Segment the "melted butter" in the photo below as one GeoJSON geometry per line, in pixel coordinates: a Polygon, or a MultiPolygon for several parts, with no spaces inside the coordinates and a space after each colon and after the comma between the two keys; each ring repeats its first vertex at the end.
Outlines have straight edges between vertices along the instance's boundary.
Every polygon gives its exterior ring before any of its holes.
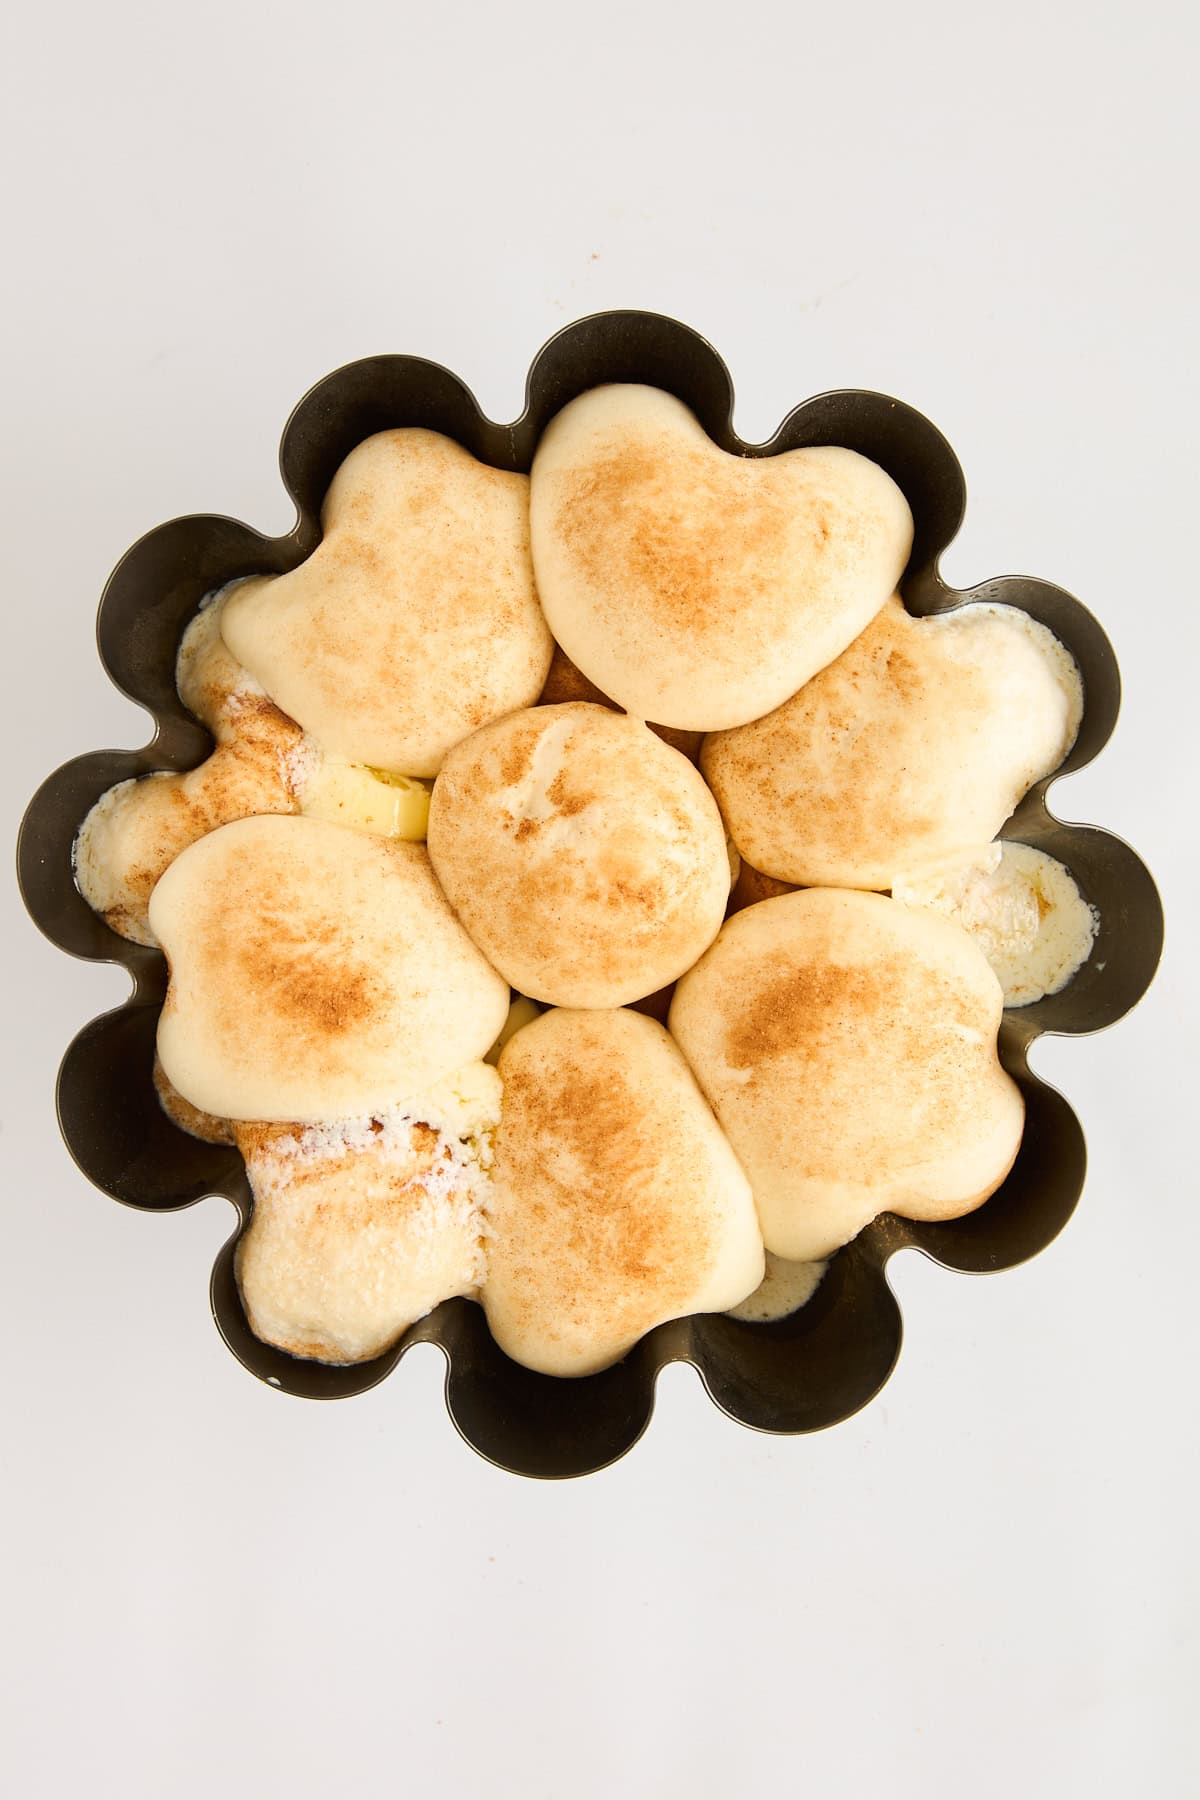
{"type": "Polygon", "coordinates": [[[1090,955],[1099,922],[1098,912],[1085,900],[1066,867],[1032,846],[1006,842],[993,844],[959,864],[911,872],[894,878],[892,894],[902,904],[933,910],[955,921],[975,939],[1002,985],[1006,1007],[1020,1007],[1061,990],[1090,955]]]}
{"type": "Polygon", "coordinates": [[[787,1317],[807,1304],[819,1285],[828,1267],[827,1261],[793,1262],[766,1251],[766,1273],[760,1286],[736,1307],[729,1309],[728,1316],[746,1322],[767,1322],[787,1317]]]}

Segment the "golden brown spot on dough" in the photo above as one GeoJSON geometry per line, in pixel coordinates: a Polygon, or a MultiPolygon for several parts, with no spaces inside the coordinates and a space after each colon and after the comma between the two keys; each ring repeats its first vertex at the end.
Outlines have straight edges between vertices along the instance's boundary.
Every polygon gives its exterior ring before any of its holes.
{"type": "Polygon", "coordinates": [[[624,909],[633,908],[652,917],[666,900],[662,880],[649,874],[640,879],[617,876],[602,893],[606,904],[624,909]]]}
{"type": "Polygon", "coordinates": [[[572,817],[578,815],[600,797],[594,793],[582,791],[577,787],[572,789],[567,771],[561,768],[546,789],[547,798],[561,817],[572,817]]]}
{"type": "MultiPolygon", "coordinates": [[[[141,936],[148,928],[145,902],[140,906],[122,903],[109,907],[102,915],[106,923],[117,934],[134,941],[143,941],[141,936]]],[[[147,900],[153,884],[147,886],[139,881],[138,886],[145,888],[145,900],[147,900]]]]}
{"type": "Polygon", "coordinates": [[[886,1160],[894,1151],[859,1098],[853,1119],[843,1119],[828,1142],[825,1135],[840,1114],[835,1072],[874,1054],[894,1085],[912,1083],[912,1103],[923,1130],[953,1132],[968,1127],[978,1055],[978,1017],[960,986],[912,958],[893,957],[851,966],[815,961],[782,971],[739,1010],[733,1006],[724,1039],[724,1056],[732,1069],[749,1071],[751,1083],[778,1081],[781,1061],[794,1082],[798,1117],[807,1118],[814,1135],[801,1146],[800,1162],[808,1176],[845,1175],[846,1162],[838,1163],[837,1143],[852,1142],[864,1160],[886,1160]]]}
{"type": "Polygon", "coordinates": [[[284,739],[298,741],[302,735],[301,728],[267,696],[251,693],[238,696],[236,714],[239,731],[254,735],[260,726],[266,726],[272,734],[279,733],[284,739]]]}
{"type": "MultiPolygon", "coordinates": [[[[236,989],[258,995],[260,1007],[319,1040],[348,1036],[374,1013],[381,980],[370,965],[356,962],[343,943],[335,920],[308,921],[300,932],[291,927],[289,907],[272,905],[265,908],[252,926],[244,921],[233,943],[221,945],[233,957],[238,972],[236,989]]],[[[218,927],[213,938],[225,937],[218,927]]]]}
{"type": "MultiPolygon", "coordinates": [[[[579,815],[598,798],[597,794],[574,785],[569,770],[560,767],[546,788],[546,798],[555,810],[546,818],[523,816],[517,821],[513,834],[517,842],[527,842],[537,837],[558,818],[569,818],[579,815]]],[[[506,782],[514,783],[529,770],[531,763],[526,753],[529,740],[523,739],[503,751],[501,761],[501,773],[506,782]]],[[[482,769],[470,769],[468,777],[468,791],[487,793],[487,782],[482,769]]]]}
{"type": "Polygon", "coordinates": [[[535,1289],[521,1308],[526,1316],[542,1309],[535,1290],[546,1282],[571,1293],[577,1316],[634,1312],[640,1303],[639,1289],[649,1282],[664,1310],[685,1301],[710,1252],[708,1222],[690,1215],[688,1208],[646,1203],[657,1170],[655,1139],[619,1065],[607,1070],[565,1059],[555,1067],[530,1071],[518,1065],[504,1068],[505,1099],[497,1146],[513,1194],[522,1192],[521,1164],[528,1165],[527,1184],[541,1195],[540,1207],[524,1209],[538,1222],[537,1257],[541,1271],[529,1270],[535,1289]]]}
{"type": "MultiPolygon", "coordinates": [[[[529,734],[520,734],[506,741],[500,753],[500,774],[505,785],[514,786],[525,776],[531,767],[532,741],[529,734]]],[[[472,765],[468,764],[476,786],[486,786],[486,777],[472,765]]]]}
{"type": "Polygon", "coordinates": [[[734,1015],[725,1032],[725,1054],[733,1068],[754,1068],[768,1059],[782,1055],[804,1055],[814,1037],[821,1034],[829,1021],[838,1016],[855,1018],[869,1027],[872,1020],[885,1008],[902,973],[898,965],[885,962],[866,968],[814,963],[786,970],[756,992],[749,1005],[734,1015]]]}
{"type": "Polygon", "coordinates": [[[361,537],[343,528],[327,538],[322,546],[325,562],[342,572],[358,571],[377,576],[384,574],[386,566],[378,545],[365,537],[361,537]]]}
{"type": "MultiPolygon", "coordinates": [[[[884,668],[892,686],[901,698],[908,700],[918,698],[928,683],[928,672],[917,660],[897,643],[888,652],[884,661],[884,668]]],[[[857,671],[853,671],[856,689],[858,685],[857,671]]]]}
{"type": "Polygon", "coordinates": [[[564,473],[558,528],[584,579],[594,588],[616,594],[635,588],[652,613],[671,625],[703,633],[727,622],[732,584],[746,570],[770,571],[785,555],[794,537],[797,497],[776,495],[753,463],[713,457],[709,452],[684,448],[674,441],[617,445],[582,471],[564,473]],[[712,520],[721,521],[720,537],[714,537],[712,520]]]}

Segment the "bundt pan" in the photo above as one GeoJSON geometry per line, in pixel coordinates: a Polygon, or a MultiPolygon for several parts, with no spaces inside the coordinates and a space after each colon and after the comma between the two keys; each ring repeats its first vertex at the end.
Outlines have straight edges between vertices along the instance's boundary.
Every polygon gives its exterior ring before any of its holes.
{"type": "Polygon", "coordinates": [[[511,426],[488,421],[461,380],[440,366],[406,355],[362,359],[327,376],[299,404],[282,434],[281,476],[299,511],[295,528],[273,540],[231,519],[196,514],[159,526],[130,548],[108,581],[98,615],[99,652],[113,682],[154,716],[155,736],[143,749],[85,754],[51,774],[29,806],[18,846],[19,878],[30,914],[53,943],[79,957],[123,964],[134,982],[128,1002],[85,1026],[66,1052],[57,1082],[60,1129],[80,1169],[110,1197],[148,1212],[180,1209],[208,1196],[225,1196],[239,1220],[211,1275],[211,1310],[226,1343],[254,1375],[291,1395],[339,1399],[372,1388],[416,1342],[434,1342],[445,1353],[447,1409],[468,1444],[501,1467],[533,1477],[567,1477],[598,1469],[626,1453],[650,1422],[658,1371],[675,1360],[693,1364],[714,1401],[735,1420],[766,1433],[803,1433],[834,1424],[860,1409],[885,1383],[901,1348],[901,1317],[885,1275],[889,1257],[910,1245],[944,1266],[975,1273],[1009,1268],[1046,1247],[1072,1214],[1085,1176],[1082,1129],[1066,1100],[1031,1074],[1026,1054],[1040,1033],[1083,1034],[1113,1023],[1139,999],[1152,978],[1162,943],[1161,907],[1149,873],[1128,846],[1102,830],[1061,822],[1047,808],[1047,780],[1028,794],[1003,835],[1044,849],[1065,864],[1102,919],[1092,957],[1063,992],[1005,1016],[1000,1055],[1027,1098],[1027,1127],[1017,1162],[1001,1189],[978,1212],[949,1223],[915,1223],[884,1215],[835,1256],[812,1301],[792,1318],[764,1325],[700,1315],[652,1330],[623,1362],[591,1378],[559,1381],[512,1363],[491,1340],[481,1308],[463,1299],[447,1302],[413,1327],[393,1350],[364,1366],[332,1367],[297,1360],[256,1340],[247,1326],[233,1274],[234,1248],[253,1205],[239,1154],[188,1138],[161,1113],[151,1080],[155,1027],[167,975],[161,953],[125,942],[88,908],[72,881],[72,842],[91,804],[115,782],[156,769],[187,770],[209,755],[212,740],[178,700],[173,673],[179,637],[204,595],[235,577],[292,570],[319,542],[321,502],[337,466],[359,441],[387,427],[422,426],[450,436],[493,467],[527,472],[541,431],[564,403],[601,382],[642,382],[668,390],[686,403],[722,449],[754,458],[817,443],[846,445],[881,464],[905,492],[915,519],[915,541],[901,590],[911,612],[930,615],[981,599],[1019,606],[1050,627],[1078,660],[1087,697],[1080,735],[1060,774],[1086,765],[1106,743],[1118,714],[1119,676],[1112,651],[1096,620],[1065,591],[1037,580],[1006,576],[960,592],[942,582],[937,561],[960,524],[966,495],[961,470],[945,440],[927,420],[904,404],[868,391],[832,391],[798,405],[766,444],[745,444],[734,431],[732,379],[713,347],[681,323],[654,314],[614,311],[568,325],[541,350],[528,375],[525,413],[511,426]]]}

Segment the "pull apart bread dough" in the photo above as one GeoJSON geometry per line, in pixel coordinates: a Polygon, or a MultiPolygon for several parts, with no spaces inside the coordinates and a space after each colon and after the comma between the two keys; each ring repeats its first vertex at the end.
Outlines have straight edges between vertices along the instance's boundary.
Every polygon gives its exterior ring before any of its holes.
{"type": "Polygon", "coordinates": [[[1016,608],[975,604],[942,617],[913,619],[896,596],[840,656],[776,710],[753,723],[705,739],[700,763],[740,853],[756,870],[792,884],[888,889],[900,873],[951,862],[991,841],[1031,785],[1060,765],[1074,741],[1082,712],[1082,683],[1074,661],[1047,629],[1016,608]]]}
{"type": "Polygon", "coordinates": [[[500,1081],[493,1068],[474,1062],[437,1090],[377,1116],[322,1126],[245,1123],[233,1127],[255,1198],[252,1221],[238,1248],[236,1272],[249,1323],[257,1336],[297,1356],[337,1363],[357,1362],[382,1354],[415,1322],[447,1298],[476,1293],[483,1276],[483,1201],[487,1192],[492,1133],[499,1113],[500,1081]]]}
{"type": "Polygon", "coordinates": [[[912,518],[901,490],[879,466],[845,448],[807,448],[759,458],[733,456],[713,444],[688,408],[669,394],[643,385],[614,385],[591,390],[570,403],[550,422],[535,453],[530,497],[533,553],[539,593],[555,639],[584,676],[634,716],[684,730],[708,731],[735,727],[774,709],[849,645],[894,591],[912,548],[912,518]]]}
{"type": "Polygon", "coordinates": [[[484,723],[536,700],[550,665],[553,645],[535,593],[529,545],[528,477],[489,468],[446,437],[420,429],[382,431],[359,445],[339,468],[324,503],[322,543],[297,570],[231,596],[221,627],[233,655],[329,754],[402,775],[432,777],[450,748],[484,723]]]}
{"type": "Polygon", "coordinates": [[[452,916],[422,846],[376,838],[313,818],[262,817],[226,825],[186,849],[163,875],[151,899],[150,922],[168,957],[170,980],[158,1030],[158,1051],[167,1078],[194,1107],[219,1118],[273,1122],[319,1121],[367,1114],[427,1087],[488,1050],[506,1021],[510,991],[452,916]]]}
{"type": "Polygon", "coordinates": [[[299,1357],[340,1364],[367,1360],[388,1350],[411,1325],[447,1298],[476,1294],[483,1275],[483,1208],[502,1091],[495,1069],[474,1061],[431,1089],[369,1116],[306,1125],[224,1121],[198,1111],[174,1088],[157,1062],[154,1082],[164,1111],[181,1129],[210,1143],[237,1144],[254,1196],[253,1217],[237,1249],[236,1274],[248,1321],[258,1338],[299,1357]]]}
{"type": "MultiPolygon", "coordinates": [[[[290,814],[298,810],[307,760],[303,731],[271,702],[257,682],[238,666],[221,639],[220,621],[226,595],[198,612],[184,634],[177,662],[177,687],[183,701],[213,734],[217,748],[199,767],[182,774],[162,772],[118,784],[103,795],[84,821],[75,850],[76,877],[84,898],[120,935],[143,944],[156,943],[148,918],[149,894],[179,852],[220,825],[255,814],[290,814]]],[[[242,585],[250,590],[264,585],[255,579],[242,585]]]]}
{"type": "Polygon", "coordinates": [[[559,1376],[584,1376],[616,1362],[652,1327],[671,1318],[732,1307],[757,1288],[764,1274],[763,1248],[749,1185],[682,1057],[661,1026],[635,1012],[551,1011],[519,1031],[502,1052],[499,1068],[503,1089],[488,1205],[488,1267],[482,1297],[491,1331],[506,1353],[529,1368],[559,1376]]]}
{"type": "Polygon", "coordinates": [[[429,819],[429,854],[442,887],[470,935],[515,989],[539,1001],[574,1007],[617,1006],[650,994],[681,975],[714,939],[724,916],[730,885],[730,866],[723,824],[712,796],[692,764],[636,720],[598,706],[579,703],[523,710],[484,728],[451,751],[434,787],[429,819]]]}
{"type": "Polygon", "coordinates": [[[791,1261],[826,1258],[883,1210],[918,1219],[950,1219],[977,1208],[1002,1183],[1019,1149],[1024,1115],[1022,1095],[997,1058],[1002,991],[984,956],[963,930],[933,913],[913,910],[881,895],[812,888],[756,904],[729,920],[714,945],[676,988],[669,1024],[751,1181],[767,1249],[791,1261]]]}

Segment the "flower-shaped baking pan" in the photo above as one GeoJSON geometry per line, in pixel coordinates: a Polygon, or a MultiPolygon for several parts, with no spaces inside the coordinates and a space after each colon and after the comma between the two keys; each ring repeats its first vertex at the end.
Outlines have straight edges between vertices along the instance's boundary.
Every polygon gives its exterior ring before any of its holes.
{"type": "Polygon", "coordinates": [[[529,373],[524,414],[510,426],[487,420],[463,383],[444,368],[411,356],[386,355],[355,362],[326,377],[299,404],[282,434],[281,476],[299,511],[293,530],[273,540],[231,519],[195,514],[160,526],[131,547],[109,579],[98,613],[99,652],[114,683],[155,717],[155,736],[142,750],[94,752],[67,763],[46,780],[29,806],[18,846],[19,879],[31,915],[53,943],[82,958],[122,963],[134,986],[124,1005],[84,1026],[67,1051],[58,1078],[58,1110],[63,1137],[83,1172],[110,1197],[151,1212],[182,1208],[206,1196],[225,1196],[239,1220],[211,1275],[211,1309],[226,1343],[254,1375],[291,1394],[335,1399],[362,1392],[384,1378],[414,1342],[435,1342],[446,1356],[446,1404],[457,1427],[474,1449],[510,1471],[553,1478],[593,1471],[624,1454],[649,1423],[658,1372],[670,1361],[691,1362],[719,1407],[744,1424],[771,1433],[802,1433],[839,1422],[865,1404],[888,1378],[901,1344],[901,1318],[885,1274],[889,1257],[910,1245],[947,1267],[975,1273],[1009,1268],[1046,1247],[1071,1215],[1083,1184],[1086,1148],[1068,1102],[1029,1072],[1028,1047],[1043,1032],[1076,1036],[1113,1023],[1137,1001],[1151,980],[1161,949],[1162,911],[1150,874],[1126,844],[1100,829],[1059,821],[1047,807],[1048,778],[1026,795],[1002,836],[1044,850],[1064,864],[1101,919],[1092,955],[1064,990],[1004,1016],[999,1054],[1025,1096],[1027,1119],[1020,1155],[1004,1184],[980,1210],[948,1223],[915,1223],[884,1214],[834,1257],[813,1299],[795,1315],[772,1323],[743,1323],[726,1316],[692,1316],[653,1329],[621,1363],[586,1379],[562,1380],[519,1367],[496,1347],[477,1304],[452,1299],[413,1326],[393,1349],[372,1362],[343,1368],[294,1359],[251,1335],[234,1278],[234,1250],[253,1203],[239,1153],[186,1136],[160,1109],[152,1079],[156,1024],[167,981],[163,955],[120,938],[86,904],[73,882],[72,843],[91,805],[114,783],[154,770],[188,770],[210,754],[211,737],[183,708],[173,680],[179,638],[204,596],[236,577],[290,571],[317,546],[322,499],[339,464],[367,436],[388,428],[422,426],[452,437],[486,464],[527,472],[543,428],[565,403],[599,383],[640,382],[667,390],[688,404],[717,446],[755,458],[809,445],[842,444],[881,464],[907,496],[916,531],[901,593],[912,614],[942,613],[979,599],[1019,607],[1050,628],[1078,662],[1086,701],[1079,738],[1056,776],[1086,765],[1107,741],[1119,710],[1119,678],[1111,647],[1091,614],[1065,591],[1040,580],[1006,576],[960,592],[942,582],[937,561],[960,524],[966,495],[959,463],[935,427],[905,404],[868,391],[838,390],[798,405],[766,444],[746,444],[734,432],[731,376],[709,343],[671,318],[617,311],[568,325],[540,351],[529,373]]]}

